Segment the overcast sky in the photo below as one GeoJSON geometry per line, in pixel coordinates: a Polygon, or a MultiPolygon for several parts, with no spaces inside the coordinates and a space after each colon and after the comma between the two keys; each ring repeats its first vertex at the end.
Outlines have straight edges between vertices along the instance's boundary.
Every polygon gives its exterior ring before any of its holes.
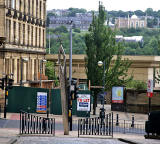
{"type": "MultiPolygon", "coordinates": [[[[104,6],[105,6],[105,9],[110,11],[111,10],[120,10],[127,11],[131,10],[132,11],[137,10],[141,10],[145,11],[148,8],[153,8],[153,10],[160,10],[160,0],[100,0],[102,1],[104,6]]],[[[47,10],[56,9],[67,9],[71,7],[76,8],[85,8],[87,10],[97,10],[98,8],[98,4],[99,0],[47,0],[47,10]]]]}

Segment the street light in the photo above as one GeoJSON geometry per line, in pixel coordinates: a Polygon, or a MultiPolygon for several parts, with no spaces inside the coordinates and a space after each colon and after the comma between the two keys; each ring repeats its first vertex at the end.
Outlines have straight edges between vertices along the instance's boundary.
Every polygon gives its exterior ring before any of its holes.
{"type": "Polygon", "coordinates": [[[44,59],[42,60],[40,60],[40,86],[42,89],[42,64],[46,62],[46,60],[44,59]]]}
{"type": "Polygon", "coordinates": [[[103,106],[100,110],[100,118],[103,118],[101,119],[105,118],[105,114],[104,103],[104,97],[105,93],[104,95],[105,89],[105,59],[104,62],[100,61],[98,61],[98,66],[101,67],[103,66],[103,103],[102,101],[103,106]]]}
{"type": "Polygon", "coordinates": [[[22,80],[23,82],[23,63],[24,63],[28,62],[28,58],[21,58],[21,75],[20,86],[24,85],[23,84],[22,80]]]}

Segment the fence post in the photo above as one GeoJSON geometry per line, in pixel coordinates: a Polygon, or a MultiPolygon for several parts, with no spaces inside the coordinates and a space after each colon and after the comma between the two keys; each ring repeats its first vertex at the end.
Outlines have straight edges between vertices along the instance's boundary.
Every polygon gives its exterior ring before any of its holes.
{"type": "Polygon", "coordinates": [[[116,118],[116,126],[119,126],[119,115],[117,113],[116,118]]]}
{"type": "Polygon", "coordinates": [[[132,122],[131,127],[134,128],[134,115],[132,115],[132,122]]]}
{"type": "Polygon", "coordinates": [[[125,119],[124,121],[124,135],[125,133],[125,119]]]}

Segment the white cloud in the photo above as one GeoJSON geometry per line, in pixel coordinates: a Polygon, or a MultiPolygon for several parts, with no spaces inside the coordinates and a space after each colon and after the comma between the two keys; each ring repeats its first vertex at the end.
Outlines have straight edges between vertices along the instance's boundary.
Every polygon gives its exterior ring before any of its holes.
{"type": "MultiPolygon", "coordinates": [[[[125,11],[132,10],[139,10],[139,9],[144,11],[145,10],[148,8],[153,8],[154,10],[158,10],[160,9],[159,4],[160,4],[160,0],[100,0],[104,3],[103,4],[107,10],[121,10],[125,11]]],[[[47,0],[47,9],[67,9],[71,7],[78,8],[84,8],[88,10],[98,10],[98,6],[99,0],[56,0],[47,0]]]]}

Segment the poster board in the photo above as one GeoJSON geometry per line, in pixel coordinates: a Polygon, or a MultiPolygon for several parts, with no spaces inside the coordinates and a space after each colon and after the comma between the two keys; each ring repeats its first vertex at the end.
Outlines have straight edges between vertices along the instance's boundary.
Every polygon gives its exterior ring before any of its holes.
{"type": "Polygon", "coordinates": [[[37,110],[35,110],[39,113],[46,113],[47,111],[47,92],[37,92],[37,110]]]}
{"type": "Polygon", "coordinates": [[[112,87],[112,103],[123,103],[124,101],[124,87],[116,86],[114,87],[112,87]]]}
{"type": "Polygon", "coordinates": [[[77,103],[77,111],[90,111],[90,94],[78,94],[77,103]]]}

